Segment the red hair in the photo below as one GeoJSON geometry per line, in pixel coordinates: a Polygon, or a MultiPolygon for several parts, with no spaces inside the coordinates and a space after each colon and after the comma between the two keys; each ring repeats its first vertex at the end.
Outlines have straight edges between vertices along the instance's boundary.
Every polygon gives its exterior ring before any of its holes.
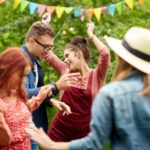
{"type": "Polygon", "coordinates": [[[12,74],[16,72],[17,71],[21,71],[21,74],[19,80],[18,78],[18,83],[19,87],[17,91],[17,96],[26,101],[27,97],[27,93],[25,88],[22,82],[24,75],[24,71],[25,67],[29,65],[30,66],[32,67],[32,63],[29,57],[26,53],[25,51],[20,48],[16,47],[12,47],[5,50],[0,56],[0,87],[6,86],[5,87],[7,90],[8,95],[10,95],[11,88],[10,88],[9,84],[9,80],[12,74]]]}

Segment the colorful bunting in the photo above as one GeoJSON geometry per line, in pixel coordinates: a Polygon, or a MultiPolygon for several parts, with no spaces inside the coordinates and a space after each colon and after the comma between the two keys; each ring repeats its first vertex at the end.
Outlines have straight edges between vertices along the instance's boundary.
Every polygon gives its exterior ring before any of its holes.
{"type": "Polygon", "coordinates": [[[102,9],[101,8],[98,8],[94,9],[94,14],[98,21],[99,21],[101,17],[102,9]]]}
{"type": "Polygon", "coordinates": [[[132,8],[133,10],[134,4],[134,0],[125,0],[125,1],[131,10],[132,8]]]}
{"type": "Polygon", "coordinates": [[[143,0],[137,0],[142,4],[143,4],[143,0]]]}
{"type": "Polygon", "coordinates": [[[80,15],[80,9],[76,9],[75,7],[74,14],[75,17],[79,17],[80,15]]]}
{"type": "Polygon", "coordinates": [[[116,5],[116,9],[120,15],[122,12],[123,3],[121,2],[119,3],[117,3],[116,5]]]}
{"type": "Polygon", "coordinates": [[[29,2],[29,6],[30,14],[31,15],[34,13],[37,8],[37,4],[33,2],[29,2]]]}
{"type": "Polygon", "coordinates": [[[114,16],[115,11],[116,7],[115,5],[111,5],[108,7],[109,13],[110,11],[111,16],[114,16]]]}
{"type": "Polygon", "coordinates": [[[30,3],[27,1],[21,1],[20,6],[20,11],[23,12],[28,5],[30,3]]]}
{"type": "Polygon", "coordinates": [[[0,4],[4,2],[6,0],[0,0],[0,4]]]}
{"type": "Polygon", "coordinates": [[[104,15],[108,8],[108,6],[107,8],[106,6],[102,8],[102,14],[104,15]]]}
{"type": "Polygon", "coordinates": [[[80,18],[82,22],[83,22],[85,18],[84,13],[84,9],[81,9],[80,14],[81,18],[80,18]]]}
{"type": "Polygon", "coordinates": [[[89,17],[89,22],[91,20],[94,12],[94,9],[89,9],[87,10],[89,17]]]}
{"type": "Polygon", "coordinates": [[[61,17],[65,9],[65,7],[56,7],[56,13],[58,18],[62,18],[61,17]]]}
{"type": "Polygon", "coordinates": [[[66,13],[68,14],[72,12],[74,8],[72,7],[66,7],[65,10],[66,13]]]}
{"type": "Polygon", "coordinates": [[[19,5],[21,0],[14,0],[14,4],[13,9],[16,9],[18,5],[19,5]]]}
{"type": "Polygon", "coordinates": [[[52,14],[55,10],[57,8],[55,7],[57,6],[47,6],[46,8],[47,12],[51,11],[52,14]]]}
{"type": "Polygon", "coordinates": [[[41,5],[39,4],[38,6],[39,16],[43,16],[42,15],[44,12],[46,8],[46,6],[45,5],[41,5]]]}
{"type": "MultiPolygon", "coordinates": [[[[108,8],[109,11],[111,16],[114,16],[115,12],[116,9],[120,15],[122,13],[123,3],[125,2],[120,2],[114,5],[107,6],[100,8],[82,9],[77,9],[73,7],[66,7],[48,6],[39,4],[32,2],[31,2],[24,0],[14,0],[13,10],[14,9],[16,9],[20,3],[20,10],[22,13],[29,4],[29,7],[30,15],[32,15],[38,7],[39,16],[42,16],[43,12],[44,14],[45,9],[49,12],[50,10],[52,14],[56,9],[57,18],[61,18],[65,10],[66,14],[70,14],[74,9],[74,16],[77,17],[82,16],[80,17],[81,21],[85,21],[83,20],[85,19],[84,12],[87,11],[89,18],[87,19],[91,20],[93,15],[93,13],[98,21],[99,21],[101,17],[102,14],[103,16],[106,12],[108,8]]],[[[134,0],[124,0],[131,10],[134,6],[134,0]]],[[[0,4],[4,2],[6,0],[0,0],[0,4]]],[[[137,0],[142,4],[143,4],[143,0],[137,0]]]]}

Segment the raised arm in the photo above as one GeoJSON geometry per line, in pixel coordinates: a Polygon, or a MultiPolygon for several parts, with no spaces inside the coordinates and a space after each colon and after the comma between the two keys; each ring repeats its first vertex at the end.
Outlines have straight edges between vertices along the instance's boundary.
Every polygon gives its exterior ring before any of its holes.
{"type": "Polygon", "coordinates": [[[104,80],[106,76],[108,69],[108,68],[110,64],[110,53],[108,49],[100,40],[101,39],[98,39],[96,35],[93,34],[94,29],[94,25],[91,21],[87,26],[88,27],[87,32],[88,35],[90,39],[96,47],[98,50],[100,54],[99,61],[98,59],[98,64],[95,70],[95,75],[96,73],[99,81],[101,80],[104,80]]]}
{"type": "Polygon", "coordinates": [[[56,55],[49,51],[45,56],[45,59],[48,63],[50,65],[60,74],[62,75],[63,74],[68,72],[67,67],[67,65],[56,56],[56,55]]]}
{"type": "MultiPolygon", "coordinates": [[[[67,67],[65,63],[59,59],[56,55],[51,52],[47,52],[49,53],[45,54],[45,58],[49,65],[51,65],[58,73],[62,75],[63,74],[67,72],[67,67]]],[[[51,13],[49,10],[49,12],[44,14],[42,17],[42,22],[48,25],[50,23],[51,19],[51,13]]]]}

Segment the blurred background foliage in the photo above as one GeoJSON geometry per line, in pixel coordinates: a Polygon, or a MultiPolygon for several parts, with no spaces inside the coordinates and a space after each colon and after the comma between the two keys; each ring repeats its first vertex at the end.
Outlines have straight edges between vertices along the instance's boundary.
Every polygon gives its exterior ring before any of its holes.
{"type": "MultiPolygon", "coordinates": [[[[96,20],[95,16],[92,17],[92,20],[95,24],[95,34],[106,44],[104,40],[104,35],[111,36],[122,40],[124,34],[130,27],[135,26],[139,26],[144,27],[150,29],[150,0],[144,0],[144,4],[142,5],[136,0],[135,0],[134,5],[134,9],[132,10],[124,3],[123,5],[122,14],[120,14],[116,11],[113,18],[108,11],[102,16],[100,21],[96,20]]],[[[4,51],[7,47],[16,46],[20,46],[26,42],[26,34],[28,30],[32,23],[41,19],[38,15],[37,10],[31,17],[29,13],[29,8],[27,7],[23,13],[20,12],[20,8],[13,10],[13,0],[6,0],[4,3],[0,4],[0,52],[4,51]]],[[[55,48],[53,52],[61,59],[63,60],[63,49],[66,43],[70,41],[74,35],[79,35],[87,37],[86,30],[86,25],[88,22],[88,18],[86,15],[85,21],[81,23],[80,17],[74,17],[73,11],[72,13],[68,15],[65,12],[60,19],[57,18],[56,13],[52,14],[52,20],[51,25],[56,33],[60,32],[55,40],[55,48]]],[[[55,6],[74,7],[79,9],[94,8],[108,6],[124,1],[122,0],[29,0],[35,2],[39,4],[44,4],[50,6],[55,6]]],[[[44,80],[45,84],[52,82],[58,81],[59,76],[44,60],[41,64],[43,69],[44,75],[44,80]]],[[[105,84],[110,82],[116,63],[114,54],[110,49],[111,55],[111,63],[105,82],[105,84]]],[[[92,61],[91,62],[90,67],[96,67],[99,55],[94,45],[89,41],[90,44],[92,61]]],[[[48,108],[49,124],[50,124],[52,118],[57,111],[55,108],[48,108]]],[[[109,150],[109,146],[110,145],[106,144],[105,150],[109,150]]]]}

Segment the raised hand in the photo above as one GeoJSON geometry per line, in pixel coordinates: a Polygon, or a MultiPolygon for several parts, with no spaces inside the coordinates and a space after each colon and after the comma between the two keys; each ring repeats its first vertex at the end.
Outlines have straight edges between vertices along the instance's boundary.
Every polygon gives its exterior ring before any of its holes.
{"type": "Polygon", "coordinates": [[[64,111],[63,114],[63,115],[67,114],[67,115],[71,114],[71,111],[69,106],[63,102],[53,99],[52,100],[51,98],[50,103],[57,108],[62,111],[64,111]]]}
{"type": "Polygon", "coordinates": [[[95,27],[93,22],[90,21],[87,25],[87,33],[89,37],[93,36],[94,27],[95,27]]]}
{"type": "Polygon", "coordinates": [[[80,73],[68,73],[70,74],[65,74],[61,76],[59,80],[56,82],[56,87],[57,85],[58,90],[64,90],[68,88],[69,87],[73,86],[75,82],[75,81],[79,80],[76,78],[80,76],[80,73]]]}
{"type": "Polygon", "coordinates": [[[42,22],[46,24],[49,24],[51,21],[51,11],[49,11],[49,12],[44,14],[42,17],[42,22]]]}

